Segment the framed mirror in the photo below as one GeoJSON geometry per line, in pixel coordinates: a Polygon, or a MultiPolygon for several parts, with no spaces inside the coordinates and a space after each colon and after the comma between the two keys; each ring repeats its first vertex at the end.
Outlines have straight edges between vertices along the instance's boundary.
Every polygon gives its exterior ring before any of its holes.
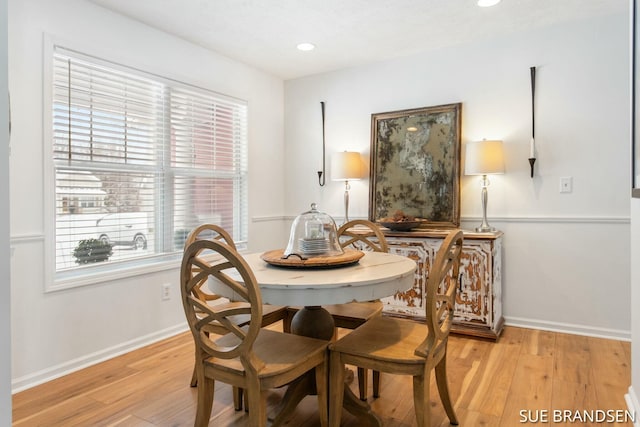
{"type": "Polygon", "coordinates": [[[370,186],[369,219],[375,222],[383,222],[399,212],[403,215],[413,217],[420,222],[422,228],[445,227],[459,227],[460,220],[461,103],[372,114],[370,170],[370,186]]]}

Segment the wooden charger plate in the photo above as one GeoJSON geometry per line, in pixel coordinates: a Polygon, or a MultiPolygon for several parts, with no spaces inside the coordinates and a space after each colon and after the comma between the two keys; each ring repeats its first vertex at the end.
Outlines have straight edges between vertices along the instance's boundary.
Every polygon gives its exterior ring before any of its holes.
{"type": "Polygon", "coordinates": [[[305,259],[301,259],[293,254],[284,260],[284,249],[278,249],[265,252],[261,255],[261,259],[272,265],[283,267],[296,268],[327,268],[344,266],[357,263],[359,259],[363,257],[364,253],[360,251],[351,249],[345,249],[343,254],[334,256],[316,257],[309,257],[305,259]]]}

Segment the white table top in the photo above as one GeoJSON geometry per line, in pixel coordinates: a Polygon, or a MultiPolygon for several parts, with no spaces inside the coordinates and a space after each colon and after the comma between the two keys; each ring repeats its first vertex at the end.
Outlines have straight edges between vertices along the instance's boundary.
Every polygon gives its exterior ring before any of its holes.
{"type": "MultiPolygon", "coordinates": [[[[393,254],[376,252],[366,252],[357,264],[335,268],[310,269],[277,267],[268,264],[260,258],[261,253],[248,254],[243,256],[251,268],[261,289],[263,303],[278,305],[317,305],[340,304],[355,301],[369,301],[393,295],[396,291],[410,289],[414,282],[415,262],[407,257],[393,254]]],[[[225,295],[223,290],[216,287],[214,282],[210,282],[210,286],[213,291],[234,300],[234,295],[225,295]]]]}

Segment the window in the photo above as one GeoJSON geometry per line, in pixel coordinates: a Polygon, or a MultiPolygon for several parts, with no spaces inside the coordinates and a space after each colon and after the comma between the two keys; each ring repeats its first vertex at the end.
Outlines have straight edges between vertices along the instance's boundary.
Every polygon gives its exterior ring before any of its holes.
{"type": "Polygon", "coordinates": [[[189,231],[199,224],[209,222],[222,225],[240,245],[247,240],[247,107],[246,102],[54,46],[52,66],[52,157],[55,186],[55,263],[56,281],[89,273],[177,258],[189,231]],[[96,262],[89,251],[99,251],[100,241],[112,253],[96,262]]]}

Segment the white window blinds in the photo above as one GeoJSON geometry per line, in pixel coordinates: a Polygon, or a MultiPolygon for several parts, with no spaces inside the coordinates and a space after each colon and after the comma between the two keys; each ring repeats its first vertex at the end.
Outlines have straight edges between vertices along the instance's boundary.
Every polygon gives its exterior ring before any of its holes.
{"type": "Polygon", "coordinates": [[[182,251],[186,234],[197,225],[207,222],[216,223],[227,229],[238,243],[247,242],[247,109],[246,102],[90,57],[55,46],[53,62],[53,133],[52,150],[55,174],[55,215],[56,271],[74,270],[173,255],[182,251]]]}

